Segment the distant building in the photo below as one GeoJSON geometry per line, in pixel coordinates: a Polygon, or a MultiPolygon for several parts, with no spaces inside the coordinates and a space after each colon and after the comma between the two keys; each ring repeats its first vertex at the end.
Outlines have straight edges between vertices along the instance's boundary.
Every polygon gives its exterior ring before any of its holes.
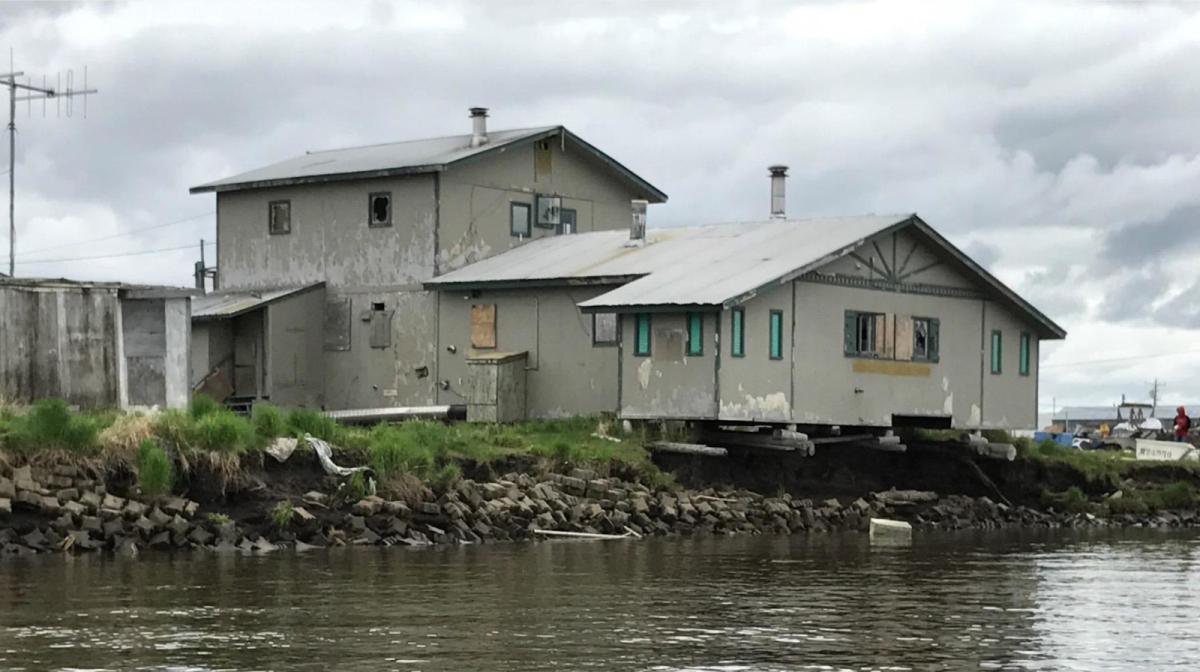
{"type": "Polygon", "coordinates": [[[0,313],[6,322],[0,332],[0,400],[27,403],[51,396],[82,407],[183,407],[189,399],[188,362],[190,319],[189,298],[193,290],[117,283],[0,277],[0,313]]]}
{"type": "Polygon", "coordinates": [[[422,283],[471,263],[545,237],[627,228],[631,198],[664,203],[666,195],[608,155],[561,126],[489,132],[484,108],[471,109],[471,134],[316,152],[193,188],[192,193],[216,192],[218,293],[197,303],[192,384],[237,398],[339,409],[466,402],[466,392],[439,374],[438,293],[425,289],[422,283]]]}

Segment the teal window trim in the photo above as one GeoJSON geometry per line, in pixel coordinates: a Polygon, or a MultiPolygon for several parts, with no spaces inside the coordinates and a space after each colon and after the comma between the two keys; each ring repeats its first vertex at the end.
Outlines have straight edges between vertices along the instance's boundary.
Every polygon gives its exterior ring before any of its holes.
{"type": "Polygon", "coordinates": [[[635,320],[635,329],[634,338],[635,342],[634,355],[640,357],[649,356],[651,351],[651,317],[649,313],[637,313],[635,320]]]}
{"type": "Polygon", "coordinates": [[[993,330],[991,333],[991,363],[990,370],[992,375],[998,375],[1002,373],[1002,332],[999,330],[993,330]]]}
{"type": "Polygon", "coordinates": [[[772,360],[783,360],[783,310],[771,310],[769,314],[769,358],[772,360]]]}
{"type": "Polygon", "coordinates": [[[939,361],[940,333],[940,324],[938,319],[928,317],[915,316],[911,317],[914,343],[912,361],[919,361],[935,363],[939,361]],[[925,333],[925,353],[921,355],[917,354],[917,340],[919,333],[918,323],[924,323],[925,333]]]}
{"type": "Polygon", "coordinates": [[[688,356],[703,356],[703,317],[701,313],[691,312],[687,314],[687,330],[688,335],[686,352],[688,356]]]}
{"type": "Polygon", "coordinates": [[[730,341],[731,349],[731,356],[740,358],[745,356],[745,316],[743,308],[733,308],[731,311],[731,337],[730,341]]]}
{"type": "Polygon", "coordinates": [[[1029,376],[1031,368],[1031,335],[1027,332],[1021,332],[1020,337],[1019,362],[1019,375],[1024,376],[1029,376]]]}

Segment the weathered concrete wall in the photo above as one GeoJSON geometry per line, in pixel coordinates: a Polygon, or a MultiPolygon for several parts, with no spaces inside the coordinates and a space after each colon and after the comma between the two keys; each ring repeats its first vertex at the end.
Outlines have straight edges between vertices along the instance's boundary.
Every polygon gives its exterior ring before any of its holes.
{"type": "Polygon", "coordinates": [[[166,323],[164,317],[166,299],[149,299],[145,300],[126,300],[121,302],[122,316],[123,347],[127,396],[126,403],[135,406],[152,406],[166,404],[166,367],[167,345],[166,323]]]}
{"type": "Polygon", "coordinates": [[[186,406],[190,399],[190,387],[189,374],[191,341],[190,336],[191,318],[190,299],[183,297],[165,299],[164,316],[167,350],[165,362],[165,405],[170,408],[181,408],[186,406]]]}
{"type": "Polygon", "coordinates": [[[634,355],[636,321],[634,313],[622,315],[621,328],[623,346],[621,380],[621,416],[628,418],[662,418],[695,419],[714,418],[717,412],[715,381],[718,340],[716,331],[718,314],[709,313],[702,315],[703,353],[695,356],[687,355],[687,319],[685,313],[653,313],[651,317],[651,355],[640,357],[634,355]]]}
{"type": "Polygon", "coordinates": [[[796,298],[797,327],[791,350],[795,359],[795,420],[804,423],[891,426],[891,414],[950,416],[956,427],[976,427],[981,418],[979,345],[982,322],[982,301],[898,293],[798,282],[796,298]],[[940,354],[938,362],[898,362],[846,356],[844,352],[844,314],[846,310],[927,316],[940,320],[940,354]]]}
{"type": "Polygon", "coordinates": [[[440,226],[438,234],[438,273],[444,273],[507,250],[530,240],[555,234],[555,230],[531,226],[532,237],[523,240],[511,235],[510,202],[534,204],[534,194],[560,195],[563,209],[574,209],[577,214],[577,232],[629,228],[631,215],[630,199],[644,197],[568,140],[565,146],[556,138],[547,141],[550,158],[548,171],[536,168],[538,148],[531,144],[508,148],[473,161],[450,167],[440,178],[439,190],[440,226]]]}
{"type": "Polygon", "coordinates": [[[983,339],[983,426],[998,428],[1036,428],[1038,415],[1036,410],[1039,344],[1030,325],[1022,322],[1006,308],[993,302],[988,302],[984,310],[983,339]],[[1000,330],[1002,341],[1002,361],[1001,374],[990,373],[990,335],[993,330],[1000,330]],[[1028,375],[1021,375],[1019,369],[1019,355],[1020,335],[1022,331],[1030,333],[1030,370],[1028,375]]]}
{"type": "Polygon", "coordinates": [[[720,418],[730,420],[773,422],[788,422],[792,420],[793,408],[792,356],[810,357],[806,351],[797,352],[792,347],[796,340],[792,337],[791,328],[794,311],[792,304],[793,286],[789,284],[771,289],[741,306],[744,311],[744,334],[745,344],[743,357],[732,357],[732,309],[722,312],[722,355],[720,373],[720,418]],[[773,360],[769,357],[769,316],[771,309],[783,312],[783,359],[773,360]]]}
{"type": "Polygon", "coordinates": [[[597,288],[555,288],[545,289],[483,291],[474,296],[460,292],[442,291],[438,308],[440,349],[437,354],[437,379],[449,381],[449,389],[438,391],[437,404],[466,404],[468,372],[465,359],[472,353],[470,331],[470,312],[472,304],[496,304],[496,352],[529,352],[526,390],[528,415],[535,418],[562,417],[615,411],[617,407],[617,382],[618,348],[614,345],[592,345],[592,316],[582,314],[576,304],[603,292],[597,288]]]}
{"type": "Polygon", "coordinates": [[[0,397],[8,401],[28,402],[47,397],[59,397],[84,407],[110,407],[119,404],[118,301],[116,289],[84,288],[54,288],[38,289],[16,286],[0,286],[0,315],[4,316],[5,325],[0,331],[0,397]]]}
{"type": "Polygon", "coordinates": [[[267,382],[268,395],[273,403],[282,406],[320,407],[324,401],[322,349],[324,324],[322,318],[325,308],[325,294],[323,286],[290,296],[267,306],[267,347],[268,351],[267,382]]]}

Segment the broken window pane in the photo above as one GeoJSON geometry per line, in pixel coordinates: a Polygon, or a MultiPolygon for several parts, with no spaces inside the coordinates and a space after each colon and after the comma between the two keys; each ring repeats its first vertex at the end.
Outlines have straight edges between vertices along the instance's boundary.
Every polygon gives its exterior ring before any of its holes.
{"type": "Polygon", "coordinates": [[[269,202],[269,233],[274,235],[277,234],[286,234],[290,233],[290,201],[283,200],[269,202]]]}
{"type": "Polygon", "coordinates": [[[372,193],[369,198],[369,205],[370,227],[387,227],[391,225],[391,216],[392,212],[391,203],[391,194],[387,192],[372,193]]]}
{"type": "Polygon", "coordinates": [[[856,349],[859,354],[868,355],[873,355],[876,351],[876,314],[863,313],[857,315],[857,338],[856,349]]]}
{"type": "Polygon", "coordinates": [[[610,345],[617,343],[617,317],[615,313],[595,313],[593,316],[593,343],[597,345],[610,345]]]}
{"type": "Polygon", "coordinates": [[[929,319],[913,319],[913,346],[912,359],[928,359],[930,354],[929,345],[929,319]]]}

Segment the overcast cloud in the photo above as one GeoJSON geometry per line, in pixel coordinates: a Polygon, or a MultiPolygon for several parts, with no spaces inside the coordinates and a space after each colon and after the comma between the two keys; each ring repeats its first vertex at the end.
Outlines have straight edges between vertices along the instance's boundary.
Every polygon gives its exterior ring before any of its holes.
{"type": "Polygon", "coordinates": [[[72,110],[19,109],[17,164],[18,274],[189,285],[200,238],[214,238],[213,195],[188,196],[188,187],[313,149],[466,132],[468,105],[489,106],[495,128],[563,123],[669,193],[670,203],[651,208],[650,224],[665,226],[759,218],[768,210],[767,164],[790,164],[789,211],[793,216],[915,211],[1068,329],[1068,340],[1044,348],[1041,404],[1103,404],[1145,394],[1153,377],[1165,378],[1168,402],[1200,400],[1200,244],[1196,236],[1200,207],[1200,7],[1194,3],[1058,2],[669,2],[303,3],[0,4],[0,45],[13,47],[16,67],[39,78],[72,69],[79,87],[84,64],[99,95],[72,110]],[[192,249],[133,256],[81,259],[186,245],[192,249]]]}

